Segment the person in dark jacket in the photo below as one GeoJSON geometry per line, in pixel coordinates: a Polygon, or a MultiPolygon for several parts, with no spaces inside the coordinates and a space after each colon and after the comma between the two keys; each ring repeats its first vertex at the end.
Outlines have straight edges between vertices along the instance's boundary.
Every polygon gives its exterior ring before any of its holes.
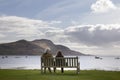
{"type": "MultiPolygon", "coordinates": [[[[64,65],[65,61],[62,59],[56,59],[56,66],[61,67],[61,72],[63,73],[64,71],[63,67],[60,66],[64,65]]],[[[56,58],[63,58],[64,57],[61,51],[57,51],[59,52],[57,53],[56,58]]],[[[54,68],[54,72],[56,72],[56,68],[54,68]]]]}
{"type": "MultiPolygon", "coordinates": [[[[44,57],[44,62],[43,60],[44,65],[48,65],[47,64],[45,59],[49,58],[53,58],[53,57],[50,50],[48,48],[46,51],[42,56],[43,59],[44,57]]],[[[45,74],[46,72],[46,68],[48,68],[48,69],[51,74],[51,68],[49,67],[45,67],[44,70],[45,74]]],[[[51,61],[50,64],[52,63],[51,61]]]]}

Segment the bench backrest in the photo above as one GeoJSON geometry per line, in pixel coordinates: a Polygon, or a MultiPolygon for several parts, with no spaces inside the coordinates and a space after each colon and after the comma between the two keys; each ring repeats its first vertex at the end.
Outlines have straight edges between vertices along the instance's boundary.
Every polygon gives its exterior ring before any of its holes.
{"type": "Polygon", "coordinates": [[[60,58],[41,58],[41,67],[78,67],[79,63],[78,62],[78,57],[63,57],[65,58],[62,57],[60,58]]]}

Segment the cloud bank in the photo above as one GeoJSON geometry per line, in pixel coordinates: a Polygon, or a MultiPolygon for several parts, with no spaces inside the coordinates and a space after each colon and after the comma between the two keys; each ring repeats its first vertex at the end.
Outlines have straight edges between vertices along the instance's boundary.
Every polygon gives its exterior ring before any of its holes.
{"type": "Polygon", "coordinates": [[[113,24],[105,25],[99,24],[97,25],[81,25],[69,27],[65,30],[65,34],[68,35],[71,41],[75,41],[76,43],[76,41],[80,43],[83,43],[87,45],[92,45],[99,46],[110,45],[110,43],[112,47],[112,43],[119,42],[120,40],[120,25],[118,24],[113,24]]]}
{"type": "Polygon", "coordinates": [[[54,36],[56,36],[56,39],[60,37],[65,37],[60,35],[63,35],[60,33],[64,31],[63,30],[56,27],[53,27],[53,26],[61,23],[61,21],[54,21],[48,22],[40,20],[37,20],[20,17],[14,16],[1,16],[0,19],[0,37],[2,42],[2,38],[4,41],[4,39],[12,41],[10,40],[14,40],[22,39],[31,39],[29,40],[39,38],[45,38],[49,39],[53,37],[54,36]],[[11,39],[8,38],[10,37],[11,39]]]}

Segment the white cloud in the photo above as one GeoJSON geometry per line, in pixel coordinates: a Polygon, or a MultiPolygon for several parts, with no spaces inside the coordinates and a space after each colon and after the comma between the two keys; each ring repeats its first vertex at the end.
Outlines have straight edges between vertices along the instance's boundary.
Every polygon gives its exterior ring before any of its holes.
{"type": "Polygon", "coordinates": [[[92,11],[95,13],[101,13],[108,12],[110,10],[114,10],[118,8],[113,4],[114,3],[110,0],[97,0],[95,4],[94,2],[91,6],[92,11]]]}
{"type": "Polygon", "coordinates": [[[5,35],[7,39],[8,36],[14,39],[14,40],[19,39],[24,39],[22,38],[26,39],[41,38],[48,38],[51,36],[47,36],[46,33],[49,32],[56,33],[54,32],[59,32],[60,30],[59,28],[51,27],[51,25],[54,26],[54,25],[62,22],[58,21],[54,21],[48,22],[40,20],[35,20],[21,17],[13,16],[0,16],[0,34],[2,35],[0,35],[2,38],[4,34],[5,35]]]}
{"type": "Polygon", "coordinates": [[[85,15],[84,16],[82,19],[81,18],[79,22],[81,22],[83,24],[95,24],[93,25],[100,24],[120,24],[120,14],[119,16],[120,12],[120,8],[119,6],[116,10],[112,10],[105,13],[98,13],[100,14],[96,13],[89,13],[85,15]]]}

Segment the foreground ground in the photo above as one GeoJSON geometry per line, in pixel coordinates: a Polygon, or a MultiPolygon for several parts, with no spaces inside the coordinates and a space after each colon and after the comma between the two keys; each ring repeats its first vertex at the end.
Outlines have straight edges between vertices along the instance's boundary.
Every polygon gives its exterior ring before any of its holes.
{"type": "Polygon", "coordinates": [[[64,71],[66,72],[62,74],[62,72],[61,74],[59,70],[57,73],[51,73],[53,74],[48,73],[44,74],[41,74],[39,70],[0,70],[0,80],[120,80],[120,70],[119,72],[111,71],[106,71],[90,70],[86,71],[86,70],[81,71],[80,74],[76,75],[78,74],[75,74],[75,71],[64,71]]]}

